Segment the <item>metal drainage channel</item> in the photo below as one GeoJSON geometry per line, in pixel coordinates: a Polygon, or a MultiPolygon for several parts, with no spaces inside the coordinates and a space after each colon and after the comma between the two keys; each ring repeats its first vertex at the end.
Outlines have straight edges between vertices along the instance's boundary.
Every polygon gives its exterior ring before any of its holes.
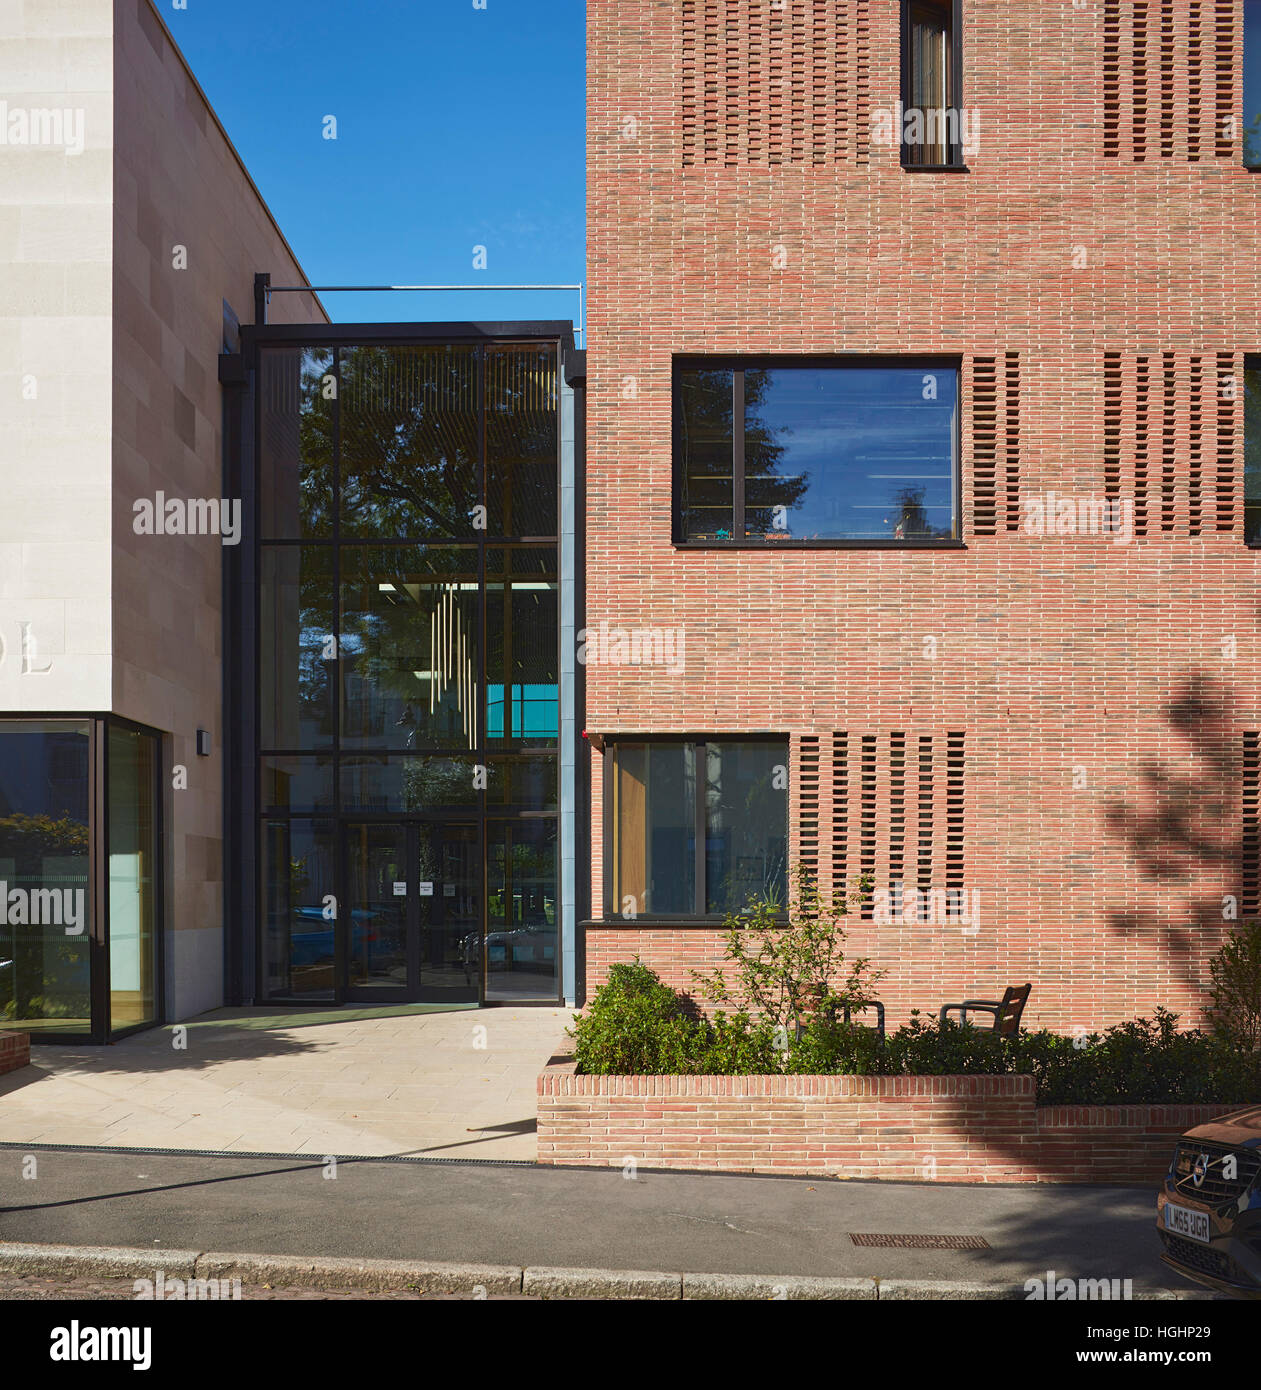
{"type": "Polygon", "coordinates": [[[522,1160],[434,1157],[411,1155],[314,1154],[285,1152],[76,1145],[0,1141],[0,1150],[104,1154],[169,1156],[273,1160],[305,1160],[313,1166],[319,1166],[330,1158],[342,1163],[403,1163],[458,1166],[498,1166],[535,1167],[541,1165],[529,1160],[522,1160]]]}

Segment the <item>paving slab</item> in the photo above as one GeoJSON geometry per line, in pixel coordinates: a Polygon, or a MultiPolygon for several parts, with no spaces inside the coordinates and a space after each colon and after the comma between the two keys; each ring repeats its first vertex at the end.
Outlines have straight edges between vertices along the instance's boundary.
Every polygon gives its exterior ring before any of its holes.
{"type": "Polygon", "coordinates": [[[31,1066],[0,1078],[0,1142],[94,1147],[384,1156],[400,1153],[535,1160],[536,1076],[560,1045],[573,1013],[561,1008],[512,1006],[485,1010],[337,1011],[218,1010],[191,1021],[178,1036],[169,1028],[150,1030],[103,1049],[33,1045],[31,1066]]]}

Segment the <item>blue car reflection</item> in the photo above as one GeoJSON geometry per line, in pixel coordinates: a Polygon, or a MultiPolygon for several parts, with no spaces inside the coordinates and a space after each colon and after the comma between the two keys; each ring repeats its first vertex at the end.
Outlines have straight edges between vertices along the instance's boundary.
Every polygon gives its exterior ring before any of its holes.
{"type": "MultiPolygon", "coordinates": [[[[290,937],[290,967],[310,966],[332,959],[335,950],[334,937],[335,923],[325,918],[322,909],[317,907],[302,907],[294,912],[295,921],[290,937]],[[311,930],[303,930],[309,923],[311,930]]],[[[371,923],[383,914],[373,911],[359,909],[351,912],[352,954],[361,955],[365,944],[378,941],[380,933],[371,923]]]]}

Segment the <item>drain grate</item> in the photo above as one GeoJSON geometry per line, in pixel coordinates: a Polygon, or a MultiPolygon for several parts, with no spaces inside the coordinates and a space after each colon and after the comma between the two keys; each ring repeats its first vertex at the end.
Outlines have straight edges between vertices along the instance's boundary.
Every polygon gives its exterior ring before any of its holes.
{"type": "Polygon", "coordinates": [[[957,1235],[851,1233],[850,1238],[855,1246],[889,1248],[946,1250],[976,1249],[991,1249],[987,1240],[979,1236],[957,1235]]]}

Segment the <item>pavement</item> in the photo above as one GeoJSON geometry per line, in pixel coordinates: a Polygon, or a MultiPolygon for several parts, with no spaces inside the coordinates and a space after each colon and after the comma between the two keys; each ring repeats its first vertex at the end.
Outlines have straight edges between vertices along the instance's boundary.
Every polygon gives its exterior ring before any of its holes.
{"type": "MultiPolygon", "coordinates": [[[[295,1159],[261,1160],[230,1156],[24,1149],[0,1148],[0,1239],[8,1242],[137,1248],[155,1265],[182,1252],[259,1253],[308,1261],[391,1261],[492,1266],[510,1271],[504,1288],[531,1292],[522,1271],[640,1271],[665,1276],[665,1290],[694,1275],[782,1280],[823,1278],[909,1285],[948,1284],[953,1292],[918,1295],[960,1297],[977,1288],[1022,1297],[1026,1280],[1055,1277],[1132,1279],[1136,1298],[1170,1290],[1194,1293],[1159,1263],[1153,1191],[1143,1188],[875,1183],[644,1171],[629,1179],[618,1170],[565,1169],[513,1163],[350,1160],[328,1165],[295,1159]],[[980,1248],[888,1248],[854,1243],[855,1234],[980,1239],[980,1248]]],[[[294,1282],[283,1271],[267,1282],[294,1282]]]]}
{"type": "Polygon", "coordinates": [[[411,1007],[333,1010],[219,1009],[178,1028],[164,1027],[133,1035],[110,1047],[32,1045],[32,1064],[0,1078],[0,1142],[235,1152],[356,1155],[441,1154],[533,1161],[536,1157],[536,1077],[560,1045],[573,1012],[561,1008],[508,1006],[485,1009],[411,1007]]]}
{"type": "Polygon", "coordinates": [[[317,1287],[438,1297],[718,1297],[903,1298],[1023,1297],[1026,1280],[1053,1278],[1131,1280],[1135,1297],[1200,1296],[1159,1263],[1153,1190],[1141,1188],[844,1182],[837,1179],[541,1167],[535,1164],[536,1074],[562,1046],[571,1012],[559,1008],[429,1009],[414,1007],[281,1012],[264,1009],[220,1009],[185,1026],[143,1032],[109,1048],[33,1047],[31,1066],[0,1078],[0,1243],[0,1297],[47,1299],[68,1281],[91,1297],[117,1297],[137,1268],[239,1276],[255,1292],[317,1287]],[[131,1253],[98,1258],[100,1246],[131,1253]]]}

